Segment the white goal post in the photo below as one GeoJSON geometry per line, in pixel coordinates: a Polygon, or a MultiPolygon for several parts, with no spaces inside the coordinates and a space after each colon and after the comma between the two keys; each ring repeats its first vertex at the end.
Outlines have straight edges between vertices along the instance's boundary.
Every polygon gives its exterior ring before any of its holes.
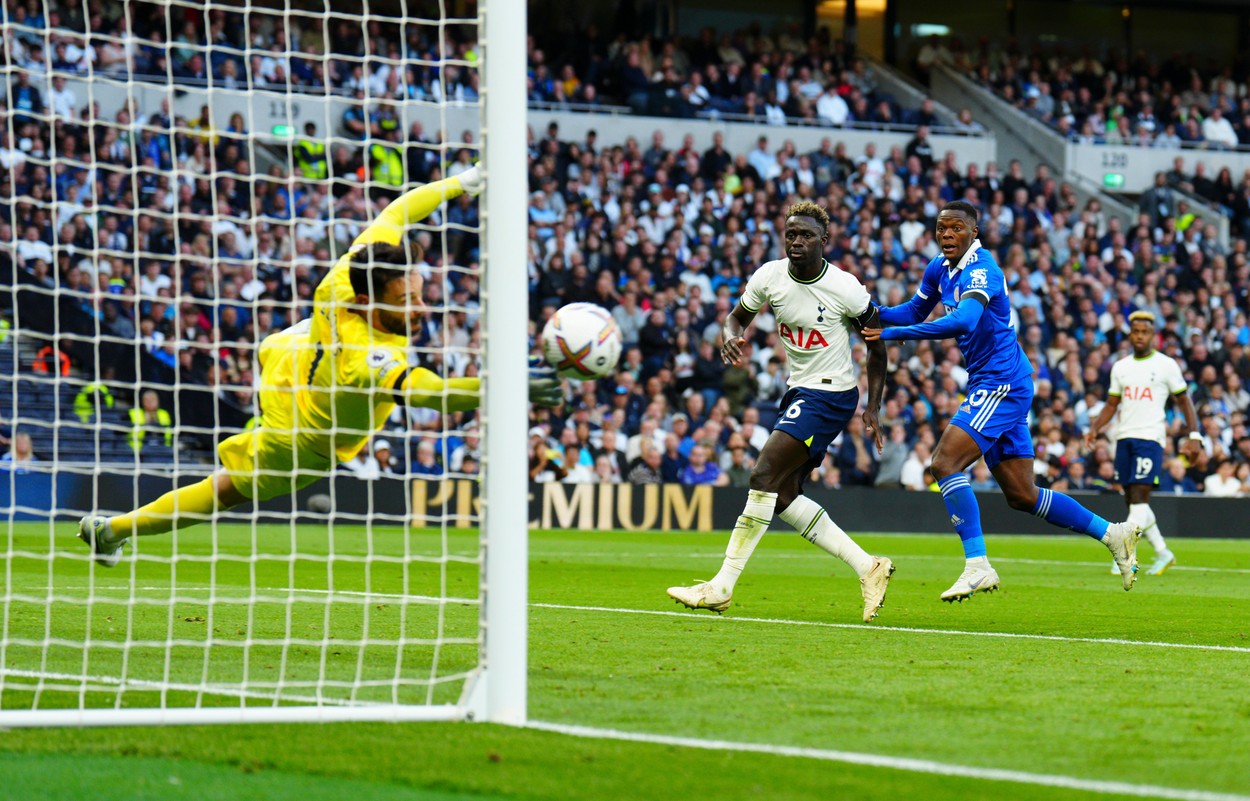
{"type": "MultiPolygon", "coordinates": [[[[0,258],[13,262],[0,281],[0,431],[32,441],[38,461],[0,468],[0,501],[8,500],[0,552],[0,728],[282,722],[478,720],[517,725],[526,723],[528,557],[527,408],[527,270],[526,3],[512,0],[364,0],[363,15],[320,0],[120,2],[102,30],[49,0],[43,27],[9,16],[0,26],[8,56],[1,70],[7,109],[0,112],[0,180],[16,191],[0,192],[0,258]],[[98,565],[74,535],[81,514],[125,512],[215,470],[214,442],[241,427],[217,405],[179,407],[185,397],[248,398],[250,387],[228,384],[224,364],[244,376],[255,353],[219,338],[237,307],[262,339],[274,273],[325,272],[335,263],[334,237],[363,228],[383,204],[377,202],[365,218],[343,218],[334,196],[334,148],[363,152],[359,191],[367,204],[387,164],[369,162],[376,129],[357,142],[339,126],[352,92],[315,77],[300,85],[289,72],[300,58],[311,74],[335,61],[364,88],[364,106],[396,114],[404,135],[423,126],[427,141],[409,146],[446,175],[461,150],[475,151],[487,181],[476,203],[481,225],[448,221],[451,204],[415,227],[443,261],[421,265],[438,288],[430,315],[480,318],[480,345],[417,339],[412,364],[482,376],[482,404],[473,421],[450,412],[395,412],[390,429],[366,445],[365,463],[394,438],[416,472],[422,443],[434,443],[441,474],[417,492],[410,474],[373,481],[333,477],[316,497],[302,490],[266,512],[246,504],[195,527],[142,540],[111,570],[98,565]],[[327,175],[301,180],[331,211],[323,223],[332,258],[321,258],[295,234],[304,221],[293,212],[241,214],[225,194],[263,183],[266,159],[276,192],[295,204],[295,149],[308,123],[326,146],[327,175]],[[169,307],[177,318],[185,301],[206,311],[210,342],[154,339],[140,310],[169,307]],[[142,155],[191,135],[214,143],[163,166],[143,163],[142,155]],[[216,135],[235,135],[248,175],[219,160],[216,135]],[[453,485],[477,487],[473,502],[415,505],[453,485]],[[150,124],[166,103],[168,118],[197,118],[202,100],[206,126],[170,124],[164,135],[150,124]],[[271,223],[285,259],[277,270],[259,256],[271,223]],[[222,229],[248,231],[254,254],[229,253],[222,229]],[[129,23],[162,12],[164,28],[145,40],[129,23]],[[159,299],[140,297],[148,262],[156,264],[150,286],[172,279],[159,299]],[[173,252],[150,250],[148,224],[172,234],[173,252]],[[470,304],[450,292],[465,275],[481,283],[470,304]],[[480,449],[452,467],[453,447],[480,435],[480,449]],[[133,313],[133,336],[119,335],[112,315],[133,313]],[[143,406],[147,391],[158,393],[167,424],[143,406]],[[228,280],[266,286],[246,297],[224,288],[228,280]],[[364,52],[332,52],[344,29],[364,52]],[[452,73],[473,74],[472,91],[453,92],[452,73]],[[206,352],[211,380],[204,386],[191,365],[206,352]],[[93,119],[66,119],[63,108],[88,109],[93,119]],[[472,42],[450,47],[453,32],[473,31],[472,42]],[[207,289],[185,268],[199,258],[207,289]],[[161,379],[144,367],[162,352],[161,379]],[[227,131],[237,113],[247,128],[227,131]],[[196,205],[203,190],[212,212],[196,205]]],[[[291,278],[289,309],[311,309],[291,278]]]]}

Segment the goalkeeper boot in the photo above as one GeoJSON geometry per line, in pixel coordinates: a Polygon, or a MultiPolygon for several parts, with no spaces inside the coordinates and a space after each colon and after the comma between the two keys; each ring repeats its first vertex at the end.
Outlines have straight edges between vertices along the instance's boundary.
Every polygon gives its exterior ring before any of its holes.
{"type": "Polygon", "coordinates": [[[961,601],[979,592],[991,592],[1000,588],[1000,579],[996,571],[986,562],[974,565],[968,565],[953,585],[941,594],[940,599],[947,602],[961,601]]]}
{"type": "Polygon", "coordinates": [[[80,521],[77,536],[90,547],[94,554],[96,563],[104,567],[115,567],[121,559],[126,538],[115,541],[111,538],[111,522],[108,517],[96,515],[88,515],[80,521]]]}
{"type": "Polygon", "coordinates": [[[690,587],[670,587],[667,591],[669,597],[691,609],[708,609],[719,614],[724,612],[731,604],[732,594],[723,594],[709,582],[703,582],[690,587]]]}
{"type": "Polygon", "coordinates": [[[883,557],[874,557],[872,567],[869,572],[860,578],[861,590],[864,601],[863,622],[869,622],[875,618],[883,605],[888,584],[895,569],[894,565],[890,559],[883,557]]]}
{"type": "Polygon", "coordinates": [[[1138,568],[1136,556],[1136,547],[1140,537],[1141,529],[1136,523],[1129,521],[1110,524],[1103,542],[1111,552],[1115,560],[1122,579],[1122,586],[1125,591],[1131,590],[1134,584],[1138,568]]]}
{"type": "Polygon", "coordinates": [[[459,174],[458,176],[461,186],[466,194],[473,196],[480,194],[484,188],[484,176],[482,175],[481,166],[477,165],[459,174]]]}
{"type": "Polygon", "coordinates": [[[1169,551],[1164,551],[1157,556],[1155,561],[1147,571],[1147,575],[1156,576],[1161,575],[1172,566],[1176,565],[1176,559],[1173,553],[1169,551]]]}

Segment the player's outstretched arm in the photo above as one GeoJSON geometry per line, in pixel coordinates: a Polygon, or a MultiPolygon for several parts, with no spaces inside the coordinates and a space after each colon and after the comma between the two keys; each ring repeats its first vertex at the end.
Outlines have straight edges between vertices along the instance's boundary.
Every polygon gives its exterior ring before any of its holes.
{"type": "Polygon", "coordinates": [[[925,298],[918,293],[906,302],[893,307],[879,307],[880,322],[886,325],[897,326],[904,326],[916,324],[926,320],[936,305],[938,299],[936,295],[925,298]]]}
{"type": "MultiPolygon", "coordinates": [[[[481,385],[479,377],[472,377],[443,379],[431,371],[423,368],[408,370],[399,380],[399,386],[395,389],[396,401],[413,406],[451,411],[467,411],[480,406],[481,385]]],[[[563,400],[562,386],[553,368],[531,363],[528,379],[528,397],[534,404],[542,406],[556,406],[563,400]]]]}
{"type": "Polygon", "coordinates": [[[962,335],[971,332],[979,321],[985,308],[985,302],[979,294],[963,299],[954,311],[932,322],[889,328],[864,328],[863,334],[866,341],[885,340],[914,340],[927,339],[940,340],[962,335]]]}
{"type": "Polygon", "coordinates": [[[423,185],[407,192],[387,205],[379,217],[362,232],[353,243],[353,247],[379,242],[395,245],[400,242],[407,227],[427,217],[440,205],[469,191],[475,194],[480,191],[482,182],[478,167],[474,167],[458,176],[423,185]]]}
{"type": "Polygon", "coordinates": [[[397,401],[411,406],[451,411],[467,411],[478,407],[480,402],[480,379],[476,377],[442,379],[432,371],[422,368],[409,370],[404,376],[396,390],[397,401]]]}

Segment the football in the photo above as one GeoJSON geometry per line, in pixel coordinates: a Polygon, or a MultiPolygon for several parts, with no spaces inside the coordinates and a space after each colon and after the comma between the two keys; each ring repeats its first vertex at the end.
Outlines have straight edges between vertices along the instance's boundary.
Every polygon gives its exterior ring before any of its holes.
{"type": "Polygon", "coordinates": [[[542,334],[542,346],[545,359],[562,376],[584,380],[602,378],[614,370],[621,354],[622,342],[619,329],[610,313],[598,305],[582,302],[563,306],[553,314],[544,327],[542,334]]]}

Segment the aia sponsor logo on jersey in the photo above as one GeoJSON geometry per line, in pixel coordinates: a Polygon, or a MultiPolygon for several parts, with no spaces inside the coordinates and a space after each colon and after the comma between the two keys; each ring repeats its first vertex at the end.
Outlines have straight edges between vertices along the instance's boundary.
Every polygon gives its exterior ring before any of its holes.
{"type": "Polygon", "coordinates": [[[809,350],[817,348],[828,348],[829,344],[818,330],[814,329],[806,330],[800,325],[792,329],[784,323],[778,323],[778,335],[789,341],[794,347],[805,350],[809,350]]]}
{"type": "Polygon", "coordinates": [[[1124,400],[1138,400],[1153,401],[1153,394],[1150,386],[1142,387],[1124,386],[1122,396],[1124,400]]]}

